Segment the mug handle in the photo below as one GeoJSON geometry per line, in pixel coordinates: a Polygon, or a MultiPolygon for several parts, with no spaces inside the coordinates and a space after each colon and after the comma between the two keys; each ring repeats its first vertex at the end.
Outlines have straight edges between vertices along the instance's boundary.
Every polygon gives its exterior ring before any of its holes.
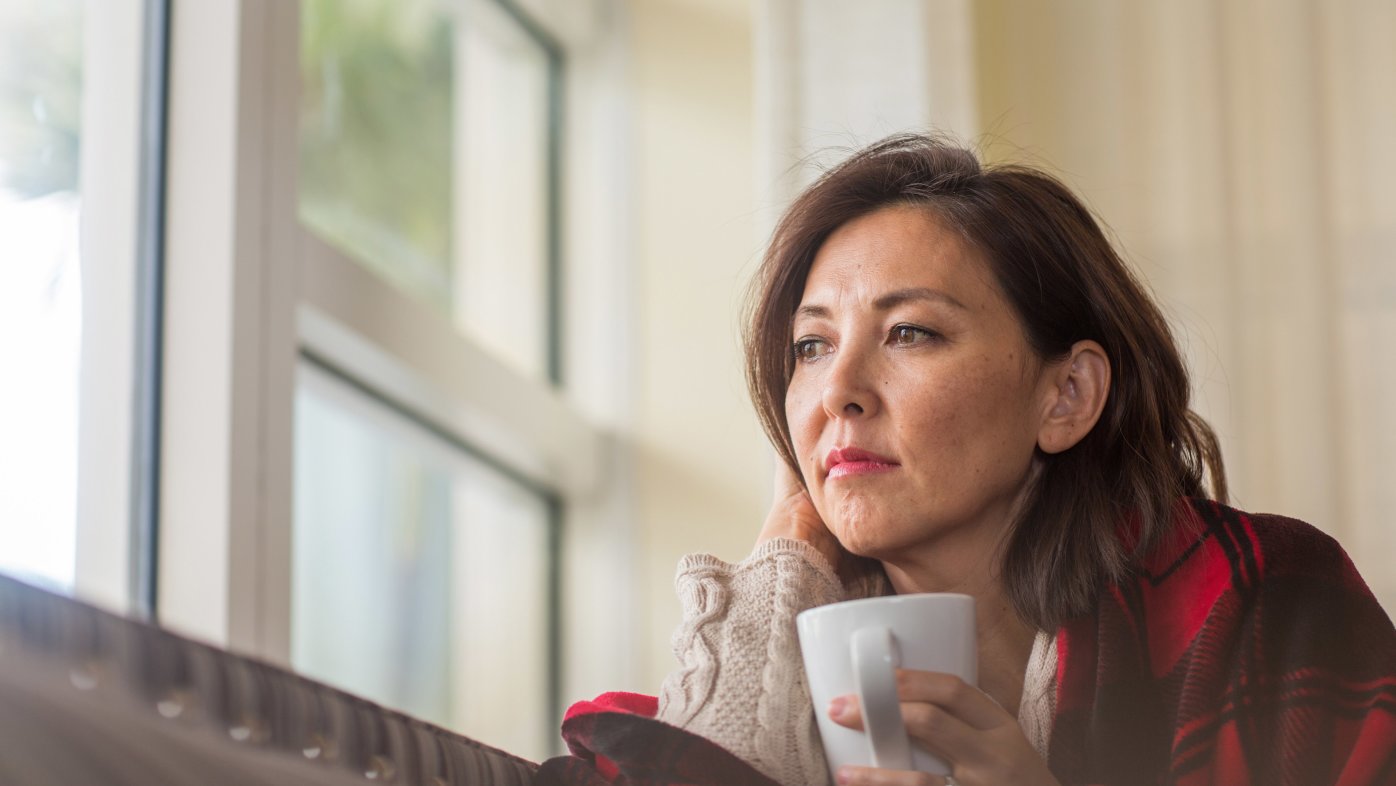
{"type": "Polygon", "coordinates": [[[887,627],[867,627],[855,631],[850,640],[852,662],[856,688],[862,712],[865,731],[871,750],[873,766],[898,770],[913,770],[910,742],[901,714],[896,688],[894,669],[899,665],[900,659],[893,635],[887,627]]]}

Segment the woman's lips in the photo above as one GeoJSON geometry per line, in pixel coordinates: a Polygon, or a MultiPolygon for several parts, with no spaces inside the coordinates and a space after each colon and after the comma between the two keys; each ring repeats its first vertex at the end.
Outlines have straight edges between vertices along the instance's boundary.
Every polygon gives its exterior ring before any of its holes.
{"type": "Polygon", "coordinates": [[[826,459],[827,479],[876,474],[891,471],[899,466],[895,460],[860,449],[851,447],[831,450],[826,459]]]}

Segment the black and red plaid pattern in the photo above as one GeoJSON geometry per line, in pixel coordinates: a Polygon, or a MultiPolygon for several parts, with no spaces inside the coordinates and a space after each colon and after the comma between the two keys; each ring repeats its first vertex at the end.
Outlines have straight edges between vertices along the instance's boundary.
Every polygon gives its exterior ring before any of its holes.
{"type": "Polygon", "coordinates": [[[1396,630],[1336,541],[1303,522],[1277,516],[1246,514],[1211,501],[1193,500],[1180,506],[1175,536],[1152,552],[1131,580],[1112,586],[1101,597],[1097,613],[1064,626],[1059,633],[1058,703],[1048,761],[1063,784],[1137,784],[1294,786],[1396,784],[1396,630]]]}

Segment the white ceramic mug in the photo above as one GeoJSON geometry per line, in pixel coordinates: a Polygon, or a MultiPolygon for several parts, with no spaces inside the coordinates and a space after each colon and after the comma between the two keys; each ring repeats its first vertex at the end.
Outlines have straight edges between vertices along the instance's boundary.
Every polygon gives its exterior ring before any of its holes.
{"type": "Polygon", "coordinates": [[[978,684],[974,605],[972,596],[946,593],[879,597],[827,605],[802,612],[796,617],[805,670],[831,774],[844,765],[869,766],[944,775],[950,770],[943,760],[910,743],[897,699],[894,669],[901,668],[954,674],[972,685],[978,684]],[[827,708],[833,698],[845,695],[857,695],[862,711],[866,733],[840,726],[828,717],[827,708]]]}

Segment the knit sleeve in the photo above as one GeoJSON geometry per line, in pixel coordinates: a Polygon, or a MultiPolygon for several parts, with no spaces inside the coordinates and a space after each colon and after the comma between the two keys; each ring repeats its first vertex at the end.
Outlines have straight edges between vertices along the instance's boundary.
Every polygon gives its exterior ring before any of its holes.
{"type": "Polygon", "coordinates": [[[795,615],[804,610],[844,599],[845,593],[829,564],[815,549],[802,541],[780,538],[763,543],[745,560],[733,566],[709,555],[690,555],[681,560],[676,581],[684,618],[673,638],[673,647],[680,666],[664,680],[660,693],[658,719],[715,741],[773,779],[788,786],[829,784],[829,777],[806,682],[795,627],[795,615]]]}

